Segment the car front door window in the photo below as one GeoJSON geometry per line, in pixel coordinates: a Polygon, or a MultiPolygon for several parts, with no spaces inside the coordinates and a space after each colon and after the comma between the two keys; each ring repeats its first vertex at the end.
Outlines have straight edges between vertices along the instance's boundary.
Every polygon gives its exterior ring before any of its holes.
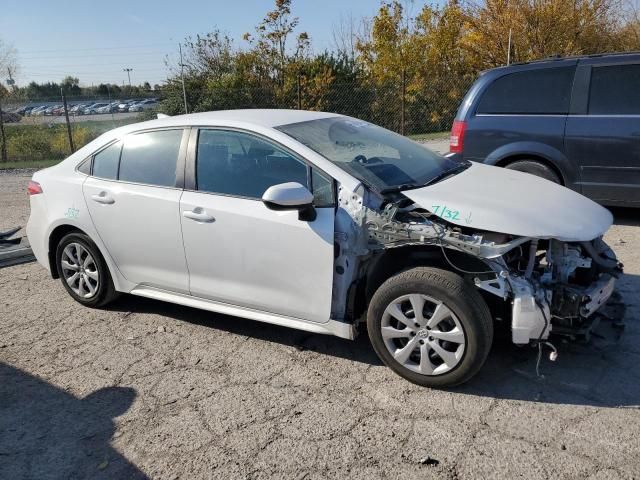
{"type": "Polygon", "coordinates": [[[198,190],[207,192],[255,199],[259,199],[270,186],[287,182],[297,182],[308,187],[307,166],[279,147],[258,137],[241,132],[214,130],[202,130],[199,135],[196,164],[196,181],[198,190]]]}

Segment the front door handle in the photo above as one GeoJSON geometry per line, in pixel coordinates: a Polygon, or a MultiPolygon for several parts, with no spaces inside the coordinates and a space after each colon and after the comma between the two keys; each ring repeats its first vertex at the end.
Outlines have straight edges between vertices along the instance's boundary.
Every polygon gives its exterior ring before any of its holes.
{"type": "Polygon", "coordinates": [[[184,211],[183,214],[184,217],[200,222],[210,223],[215,221],[215,218],[204,211],[204,209],[197,207],[190,211],[184,211]]]}
{"type": "Polygon", "coordinates": [[[111,204],[115,203],[115,200],[104,191],[103,191],[99,193],[101,194],[93,195],[91,196],[92,200],[98,203],[105,204],[111,204]]]}

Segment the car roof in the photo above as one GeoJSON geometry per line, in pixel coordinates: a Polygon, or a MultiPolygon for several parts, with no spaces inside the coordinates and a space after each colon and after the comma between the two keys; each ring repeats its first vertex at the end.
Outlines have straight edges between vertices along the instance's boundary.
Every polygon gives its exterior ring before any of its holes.
{"type": "Polygon", "coordinates": [[[115,130],[122,133],[150,128],[158,128],[171,126],[206,125],[216,126],[231,123],[241,123],[249,125],[271,128],[283,125],[325,118],[341,116],[333,113],[313,111],[278,109],[240,109],[238,110],[231,110],[204,112],[162,118],[145,122],[125,126],[115,130]]]}

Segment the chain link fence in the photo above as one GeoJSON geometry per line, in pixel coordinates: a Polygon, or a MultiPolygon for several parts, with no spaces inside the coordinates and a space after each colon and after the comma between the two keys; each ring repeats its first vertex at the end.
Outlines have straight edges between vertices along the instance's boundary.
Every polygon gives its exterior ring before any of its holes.
{"type": "MultiPolygon", "coordinates": [[[[230,88],[186,88],[188,112],[198,112],[230,109],[273,108],[300,109],[333,112],[362,119],[405,135],[426,135],[432,137],[447,137],[459,105],[474,79],[454,77],[427,82],[420,86],[398,82],[374,85],[362,81],[347,83],[322,82],[318,79],[301,76],[283,84],[265,88],[248,87],[230,88]]],[[[141,113],[108,109],[104,111],[86,110],[92,104],[108,105],[129,99],[100,96],[67,97],[68,129],[61,97],[29,98],[6,98],[2,100],[5,146],[8,161],[13,162],[63,159],[70,154],[69,129],[76,150],[104,132],[122,125],[152,118],[154,112],[148,111],[141,113]]],[[[161,99],[157,111],[174,115],[184,113],[184,102],[181,84],[173,82],[155,96],[161,99]]]]}
{"type": "MultiPolygon", "coordinates": [[[[323,85],[312,80],[300,78],[282,87],[262,88],[247,87],[239,88],[187,89],[186,94],[189,111],[206,111],[245,108],[275,108],[298,109],[332,112],[347,115],[371,122],[405,135],[447,133],[450,129],[460,102],[473,82],[473,78],[455,78],[429,83],[419,88],[399,82],[380,85],[369,85],[358,82],[323,85]]],[[[185,112],[181,92],[167,99],[164,106],[171,113],[185,112]]]]}

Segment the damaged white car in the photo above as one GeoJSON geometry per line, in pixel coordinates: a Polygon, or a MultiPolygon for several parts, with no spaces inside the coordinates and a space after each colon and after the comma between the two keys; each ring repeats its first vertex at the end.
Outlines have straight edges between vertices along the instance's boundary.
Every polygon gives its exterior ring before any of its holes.
{"type": "Polygon", "coordinates": [[[281,110],[239,110],[172,117],[126,126],[104,134],[56,166],[37,172],[29,185],[31,212],[27,232],[35,256],[77,301],[88,306],[103,306],[123,292],[314,332],[352,339],[366,327],[374,349],[385,364],[408,380],[426,386],[451,386],[468,380],[482,367],[492,343],[495,321],[510,325],[512,342],[520,345],[545,342],[551,333],[574,337],[588,333],[599,309],[610,299],[622,267],[602,237],[613,221],[609,211],[571,190],[527,174],[447,159],[403,137],[369,123],[336,114],[281,110]]]}

